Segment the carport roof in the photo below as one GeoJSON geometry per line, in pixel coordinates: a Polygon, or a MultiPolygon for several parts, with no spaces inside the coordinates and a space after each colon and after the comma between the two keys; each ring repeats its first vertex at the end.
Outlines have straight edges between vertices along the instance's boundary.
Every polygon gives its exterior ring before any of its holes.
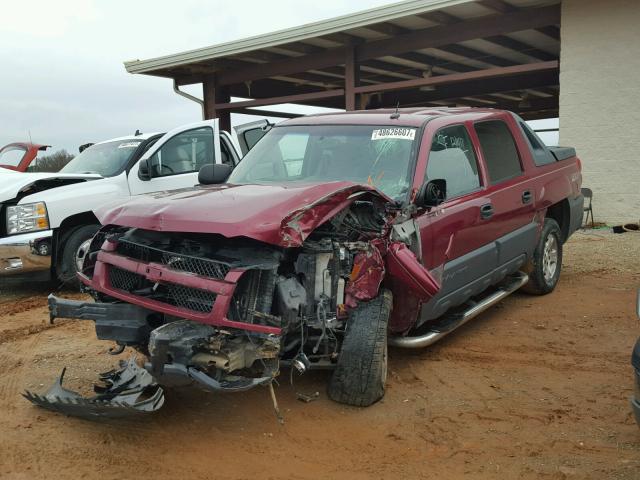
{"type": "Polygon", "coordinates": [[[226,43],[151,59],[125,62],[127,72],[171,78],[179,85],[203,83],[207,117],[219,116],[221,112],[242,111],[252,107],[285,103],[298,103],[349,109],[383,106],[436,106],[457,105],[508,108],[530,118],[557,116],[558,94],[560,0],[409,0],[340,17],[226,43]],[[230,96],[251,99],[231,103],[230,96]]]}
{"type": "Polygon", "coordinates": [[[146,73],[160,69],[181,66],[186,63],[190,63],[215,59],[268,48],[340,32],[346,33],[350,30],[378,23],[391,21],[395,19],[427,12],[454,5],[469,3],[474,0],[410,0],[376,8],[370,9],[325,20],[233,41],[170,55],[143,60],[136,60],[125,62],[125,68],[130,73],[146,73]]]}

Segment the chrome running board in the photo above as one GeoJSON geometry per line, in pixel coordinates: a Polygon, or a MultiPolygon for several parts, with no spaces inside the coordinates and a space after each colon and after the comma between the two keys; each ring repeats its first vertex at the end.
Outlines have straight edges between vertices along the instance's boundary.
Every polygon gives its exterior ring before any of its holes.
{"type": "Polygon", "coordinates": [[[529,275],[519,272],[506,278],[502,283],[498,285],[496,290],[477,302],[469,301],[467,310],[446,315],[439,320],[424,334],[416,336],[393,337],[389,337],[388,341],[388,345],[395,347],[416,349],[430,346],[467,322],[514,292],[527,283],[529,275]]]}

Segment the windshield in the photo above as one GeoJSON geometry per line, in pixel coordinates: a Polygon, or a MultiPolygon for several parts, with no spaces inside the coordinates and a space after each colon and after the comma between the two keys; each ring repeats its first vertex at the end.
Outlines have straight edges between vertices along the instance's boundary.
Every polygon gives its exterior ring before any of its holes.
{"type": "Polygon", "coordinates": [[[228,182],[234,184],[263,184],[267,183],[284,184],[297,182],[306,183],[323,183],[333,181],[350,181],[374,186],[393,199],[401,201],[410,189],[412,160],[415,156],[415,145],[416,129],[409,127],[397,127],[353,125],[317,125],[313,126],[294,126],[276,127],[266,134],[242,160],[229,177],[228,182]]]}
{"type": "Polygon", "coordinates": [[[143,140],[142,139],[126,140],[107,142],[94,145],[84,150],[59,171],[62,173],[97,173],[104,177],[114,176],[124,169],[126,165],[137,148],[143,140]]]}

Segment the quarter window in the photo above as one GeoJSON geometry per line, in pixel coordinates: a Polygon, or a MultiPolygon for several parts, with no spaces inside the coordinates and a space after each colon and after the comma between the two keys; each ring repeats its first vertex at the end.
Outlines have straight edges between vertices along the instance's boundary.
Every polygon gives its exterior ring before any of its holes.
{"type": "Polygon", "coordinates": [[[183,132],[178,134],[165,143],[150,159],[150,164],[153,177],[167,176],[171,175],[198,172],[203,165],[214,163],[213,131],[208,126],[183,132]]]}
{"type": "Polygon", "coordinates": [[[479,139],[480,144],[488,172],[491,184],[495,184],[519,176],[523,171],[514,139],[507,125],[501,121],[488,121],[475,124],[475,129],[479,139]]]}
{"type": "Polygon", "coordinates": [[[446,179],[446,198],[452,198],[480,189],[480,183],[477,160],[466,128],[462,125],[458,125],[440,129],[433,138],[428,160],[425,180],[446,179]]]}
{"type": "Polygon", "coordinates": [[[520,120],[519,124],[523,131],[529,143],[534,161],[537,166],[540,166],[555,162],[555,159],[537,135],[527,124],[520,120]]]}

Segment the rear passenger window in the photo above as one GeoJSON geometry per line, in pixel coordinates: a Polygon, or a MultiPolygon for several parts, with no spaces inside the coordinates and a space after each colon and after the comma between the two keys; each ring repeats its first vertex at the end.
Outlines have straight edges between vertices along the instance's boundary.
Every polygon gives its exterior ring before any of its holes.
{"type": "Polygon", "coordinates": [[[428,160],[426,174],[426,181],[438,179],[446,179],[446,197],[451,198],[466,194],[480,188],[477,160],[469,136],[465,127],[461,125],[442,128],[434,135],[428,160]]]}
{"type": "Polygon", "coordinates": [[[475,129],[479,139],[480,144],[488,171],[490,183],[495,184],[518,176],[523,172],[517,149],[512,135],[507,125],[501,121],[488,121],[475,124],[475,129]]]}

